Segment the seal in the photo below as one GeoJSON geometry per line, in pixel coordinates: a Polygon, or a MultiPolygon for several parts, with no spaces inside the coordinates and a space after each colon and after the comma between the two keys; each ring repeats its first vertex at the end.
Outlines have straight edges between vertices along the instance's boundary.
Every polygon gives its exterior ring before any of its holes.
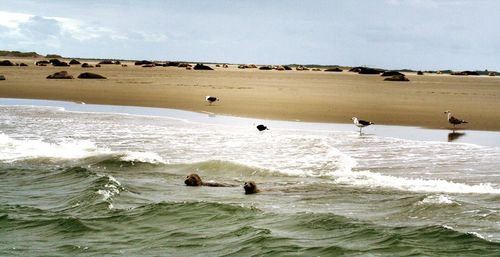
{"type": "Polygon", "coordinates": [[[260,192],[261,190],[257,188],[257,186],[255,182],[253,181],[249,181],[245,182],[243,187],[245,191],[245,194],[254,194],[260,192]]]}
{"type": "Polygon", "coordinates": [[[187,186],[200,186],[219,187],[230,187],[233,185],[229,185],[215,182],[203,182],[201,178],[198,174],[197,174],[194,173],[187,176],[184,182],[186,185],[187,186]]]}

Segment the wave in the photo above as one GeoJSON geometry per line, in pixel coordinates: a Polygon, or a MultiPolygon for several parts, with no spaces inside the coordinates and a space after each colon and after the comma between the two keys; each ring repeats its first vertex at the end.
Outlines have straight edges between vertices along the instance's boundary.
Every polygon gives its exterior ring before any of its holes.
{"type": "MultiPolygon", "coordinates": [[[[318,139],[315,146],[317,151],[323,153],[322,159],[308,164],[307,154],[298,160],[277,166],[277,162],[285,162],[286,158],[281,161],[271,160],[268,165],[263,165],[253,161],[238,160],[228,161],[206,161],[188,164],[183,164],[187,173],[199,169],[222,174],[229,172],[234,175],[241,174],[253,174],[257,172],[261,174],[279,173],[294,176],[323,177],[330,177],[334,179],[334,183],[373,188],[373,187],[388,188],[405,191],[439,193],[463,193],[486,194],[500,194],[500,189],[488,183],[472,185],[437,179],[424,179],[397,177],[374,172],[367,170],[356,170],[357,163],[355,159],[318,139]],[[295,162],[307,164],[306,168],[297,166],[295,162]]],[[[146,165],[165,165],[170,163],[155,152],[115,151],[105,147],[99,146],[88,140],[81,140],[67,139],[56,142],[48,142],[38,139],[15,139],[0,133],[0,161],[5,163],[22,162],[32,164],[65,164],[69,166],[113,167],[124,167],[146,165]]],[[[108,188],[101,193],[105,198],[113,195],[113,188],[108,188]]]]}
{"type": "Polygon", "coordinates": [[[142,163],[157,164],[165,164],[168,162],[156,153],[152,152],[145,152],[125,151],[121,152],[113,151],[106,147],[98,146],[93,142],[86,140],[64,139],[57,142],[47,142],[40,139],[15,139],[2,133],[0,136],[0,162],[8,163],[19,162],[26,162],[34,164],[39,163],[57,163],[71,161],[82,161],[87,164],[106,162],[133,165],[142,163]]]}
{"type": "Polygon", "coordinates": [[[2,184],[6,199],[14,199],[13,203],[25,204],[46,210],[61,212],[86,213],[104,213],[111,208],[114,201],[123,191],[127,191],[126,187],[119,181],[111,175],[101,173],[88,168],[78,167],[67,167],[54,170],[36,168],[32,169],[18,169],[12,172],[10,178],[25,181],[21,183],[9,183],[9,179],[2,184]]]}
{"type": "Polygon", "coordinates": [[[88,211],[104,211],[102,207],[103,204],[108,207],[105,209],[112,209],[113,207],[112,200],[122,192],[126,190],[124,186],[117,179],[110,175],[100,174],[85,168],[77,167],[71,167],[59,173],[52,175],[54,181],[65,181],[68,177],[77,188],[72,195],[68,195],[67,201],[62,210],[78,209],[80,213],[88,211]],[[86,177],[86,180],[82,180],[74,179],[74,175],[79,176],[86,177]]]}
{"type": "Polygon", "coordinates": [[[452,193],[467,194],[471,193],[478,194],[500,194],[500,188],[495,188],[489,183],[483,183],[475,185],[471,185],[438,179],[429,179],[431,180],[422,179],[398,177],[367,171],[347,171],[345,172],[339,171],[331,173],[335,181],[335,183],[366,187],[373,187],[390,188],[405,191],[439,193],[452,193]]]}
{"type": "MultiPolygon", "coordinates": [[[[115,248],[107,244],[108,249],[122,249],[126,244],[127,254],[160,255],[166,251],[175,255],[183,256],[199,252],[212,256],[229,255],[243,255],[250,252],[256,255],[285,255],[291,252],[309,256],[328,255],[395,255],[400,256],[417,255],[440,256],[454,254],[475,254],[481,256],[498,254],[500,244],[486,240],[478,232],[458,231],[451,227],[442,225],[404,226],[394,227],[385,226],[329,213],[303,213],[283,214],[264,212],[255,208],[239,204],[200,202],[163,202],[147,204],[131,209],[120,209],[97,215],[88,214],[76,216],[70,216],[46,211],[34,210],[36,215],[29,215],[29,210],[18,211],[25,216],[17,216],[15,209],[0,217],[0,232],[11,231],[16,235],[29,234],[37,234],[41,238],[51,242],[52,249],[67,250],[64,246],[76,244],[81,245],[79,241],[74,241],[76,237],[85,239],[84,246],[96,250],[103,241],[113,237],[113,242],[118,242],[115,248]]],[[[14,237],[8,237],[0,245],[16,243],[14,237]]],[[[4,206],[0,205],[0,209],[4,212],[4,206]]]]}
{"type": "Polygon", "coordinates": [[[427,196],[423,199],[415,204],[420,205],[438,205],[436,206],[443,205],[460,205],[459,203],[452,200],[449,196],[443,195],[439,194],[441,195],[433,195],[427,196]]]}

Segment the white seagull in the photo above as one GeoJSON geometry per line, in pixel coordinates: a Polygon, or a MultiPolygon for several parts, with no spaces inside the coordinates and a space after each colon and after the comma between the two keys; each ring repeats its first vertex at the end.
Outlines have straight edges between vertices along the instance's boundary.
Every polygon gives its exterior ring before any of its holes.
{"type": "Polygon", "coordinates": [[[467,121],[456,118],[453,115],[452,117],[452,113],[448,110],[443,113],[446,114],[447,114],[447,119],[449,123],[453,125],[454,129],[456,125],[459,125],[463,123],[468,123],[467,121]]]}
{"type": "Polygon", "coordinates": [[[370,125],[372,125],[375,123],[363,120],[359,120],[358,118],[354,117],[352,117],[352,120],[355,125],[360,128],[360,133],[361,135],[362,128],[370,125]]]}
{"type": "Polygon", "coordinates": [[[212,96],[206,96],[206,101],[209,102],[210,106],[213,102],[218,101],[219,101],[219,98],[212,96]]]}

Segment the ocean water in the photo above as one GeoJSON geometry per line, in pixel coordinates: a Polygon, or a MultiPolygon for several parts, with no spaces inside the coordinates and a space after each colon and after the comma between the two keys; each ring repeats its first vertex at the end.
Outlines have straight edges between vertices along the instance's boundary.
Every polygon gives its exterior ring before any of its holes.
{"type": "Polygon", "coordinates": [[[449,131],[377,126],[366,128],[361,136],[353,125],[327,125],[292,122],[264,121],[271,129],[260,133],[255,128],[256,120],[158,109],[103,106],[47,101],[0,99],[0,256],[345,256],[500,256],[500,133],[467,131],[449,141],[449,131]],[[231,184],[235,187],[186,187],[182,181],[190,173],[197,173],[205,180],[231,184]],[[248,180],[254,180],[265,192],[246,196],[241,185],[248,180]]]}

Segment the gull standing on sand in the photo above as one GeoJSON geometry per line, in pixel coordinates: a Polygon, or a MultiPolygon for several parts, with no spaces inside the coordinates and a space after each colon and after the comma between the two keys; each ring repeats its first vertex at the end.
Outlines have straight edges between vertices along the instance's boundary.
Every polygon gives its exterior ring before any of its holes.
{"type": "Polygon", "coordinates": [[[356,117],[352,117],[352,120],[355,125],[360,128],[360,135],[362,131],[362,128],[367,126],[375,124],[372,122],[367,121],[363,120],[360,120],[356,117]]]}
{"type": "Polygon", "coordinates": [[[463,123],[468,123],[467,121],[456,118],[455,118],[449,110],[448,110],[443,113],[446,114],[447,114],[447,119],[449,123],[453,125],[453,127],[454,129],[456,125],[459,125],[463,123]]]}
{"type": "Polygon", "coordinates": [[[213,102],[218,101],[219,101],[219,98],[212,96],[206,96],[206,101],[210,103],[209,104],[210,106],[213,102]]]}

